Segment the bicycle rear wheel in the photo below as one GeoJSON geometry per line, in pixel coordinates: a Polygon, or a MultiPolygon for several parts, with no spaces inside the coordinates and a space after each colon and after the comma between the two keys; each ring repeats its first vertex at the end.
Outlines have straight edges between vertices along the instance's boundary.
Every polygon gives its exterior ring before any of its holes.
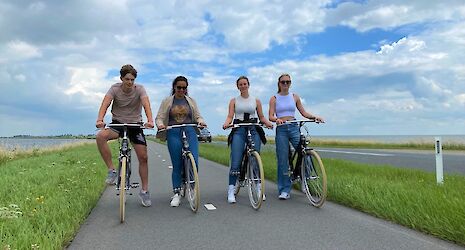
{"type": "Polygon", "coordinates": [[[200,200],[199,186],[199,182],[196,164],[193,156],[192,153],[188,153],[184,159],[184,164],[186,176],[186,195],[189,202],[191,208],[193,212],[197,212],[199,206],[200,200]]]}
{"type": "Polygon", "coordinates": [[[264,181],[264,173],[261,158],[258,152],[254,151],[249,155],[247,175],[248,179],[248,187],[249,199],[253,208],[257,210],[261,207],[262,202],[265,189],[264,181]]]}
{"type": "Polygon", "coordinates": [[[120,222],[123,223],[125,219],[125,215],[126,195],[126,189],[125,191],[126,185],[126,174],[127,158],[125,157],[121,157],[121,161],[120,166],[121,166],[119,176],[120,180],[119,184],[119,188],[120,208],[119,210],[120,214],[120,222]]]}
{"type": "Polygon", "coordinates": [[[312,205],[316,207],[321,207],[326,200],[327,192],[327,179],[325,171],[324,166],[320,157],[314,150],[308,150],[304,156],[301,167],[301,178],[302,190],[306,195],[312,205]]]}

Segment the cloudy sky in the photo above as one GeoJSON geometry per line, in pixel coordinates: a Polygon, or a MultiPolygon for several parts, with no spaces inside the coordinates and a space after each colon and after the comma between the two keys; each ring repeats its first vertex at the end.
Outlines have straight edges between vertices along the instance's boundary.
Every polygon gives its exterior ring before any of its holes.
{"type": "MultiPolygon", "coordinates": [[[[234,81],[241,75],[249,76],[251,94],[261,99],[266,115],[270,97],[276,93],[278,76],[285,72],[290,73],[293,81],[291,90],[300,95],[307,110],[326,118],[327,124],[312,127],[315,135],[393,135],[416,134],[465,134],[465,4],[464,0],[432,1],[418,0],[348,1],[314,0],[310,1],[294,0],[283,1],[247,0],[226,1],[210,0],[187,1],[121,0],[44,1],[0,0],[0,136],[23,134],[37,135],[82,134],[96,133],[94,128],[99,106],[108,88],[119,80],[119,69],[124,64],[133,64],[139,73],[136,81],[147,88],[154,114],[158,111],[161,100],[169,94],[171,81],[176,75],[186,75],[190,81],[189,93],[198,103],[213,134],[225,133],[220,129],[226,117],[229,99],[239,94],[234,81]]],[[[111,114],[107,114],[106,121],[111,121],[111,114]]]]}

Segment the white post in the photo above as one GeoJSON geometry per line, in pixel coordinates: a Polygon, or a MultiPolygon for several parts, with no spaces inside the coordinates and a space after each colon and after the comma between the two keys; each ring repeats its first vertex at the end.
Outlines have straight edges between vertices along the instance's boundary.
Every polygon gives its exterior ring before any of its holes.
{"type": "Polygon", "coordinates": [[[436,163],[436,175],[437,183],[439,184],[443,184],[443,163],[442,150],[441,137],[435,137],[435,145],[436,163]]]}

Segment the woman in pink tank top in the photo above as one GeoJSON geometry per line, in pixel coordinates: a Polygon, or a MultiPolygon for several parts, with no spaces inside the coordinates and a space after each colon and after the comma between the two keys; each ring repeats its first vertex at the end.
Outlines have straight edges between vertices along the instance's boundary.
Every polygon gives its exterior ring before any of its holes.
{"type": "Polygon", "coordinates": [[[277,95],[271,97],[269,105],[269,120],[277,123],[276,132],[275,142],[276,144],[277,166],[278,187],[279,199],[286,200],[290,198],[291,182],[287,173],[289,164],[288,159],[289,143],[291,143],[295,149],[298,146],[300,135],[298,124],[294,123],[288,124],[282,124],[289,120],[295,120],[295,109],[297,109],[303,117],[310,119],[315,119],[320,122],[324,122],[323,118],[314,115],[306,111],[298,95],[289,92],[291,84],[291,78],[289,74],[282,74],[278,79],[278,91],[277,95]]]}

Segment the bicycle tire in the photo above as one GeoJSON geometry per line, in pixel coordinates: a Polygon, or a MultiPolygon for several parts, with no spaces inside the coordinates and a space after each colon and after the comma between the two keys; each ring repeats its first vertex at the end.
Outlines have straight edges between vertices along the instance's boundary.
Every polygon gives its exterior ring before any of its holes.
{"type": "Polygon", "coordinates": [[[121,162],[120,167],[121,165],[120,172],[119,193],[120,203],[120,207],[119,211],[120,215],[120,222],[123,223],[125,219],[125,215],[126,195],[126,189],[125,191],[126,185],[126,173],[127,159],[124,155],[122,158],[121,156],[121,162]]]}
{"type": "Polygon", "coordinates": [[[186,196],[189,202],[190,207],[193,212],[197,212],[199,206],[200,200],[199,182],[196,163],[192,154],[192,153],[188,152],[186,156],[185,161],[185,166],[184,164],[186,176],[186,196]]]}
{"type": "Polygon", "coordinates": [[[313,150],[308,150],[304,156],[301,167],[301,180],[302,190],[306,195],[311,205],[317,207],[321,207],[324,203],[326,199],[327,195],[327,178],[324,166],[322,161],[319,155],[313,150]]]}
{"type": "Polygon", "coordinates": [[[248,187],[249,199],[252,206],[256,211],[260,208],[263,201],[263,197],[265,189],[264,176],[263,166],[260,155],[257,151],[252,151],[250,155],[249,154],[247,176],[248,174],[248,187]]]}

